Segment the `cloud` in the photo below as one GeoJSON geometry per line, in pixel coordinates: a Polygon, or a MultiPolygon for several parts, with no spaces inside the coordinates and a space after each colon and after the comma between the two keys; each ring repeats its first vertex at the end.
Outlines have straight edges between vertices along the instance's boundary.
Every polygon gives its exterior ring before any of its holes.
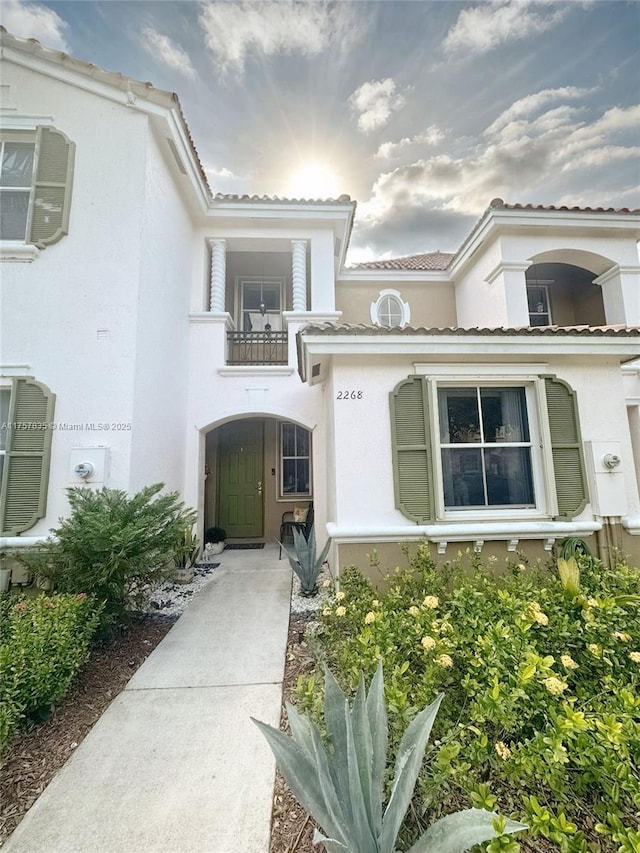
{"type": "Polygon", "coordinates": [[[551,103],[560,100],[578,99],[593,93],[594,89],[589,89],[570,86],[553,89],[546,89],[536,93],[528,95],[516,101],[493,122],[484,133],[489,136],[498,132],[515,120],[532,114],[551,103]]]}
{"type": "MultiPolygon", "coordinates": [[[[590,205],[601,204],[600,198],[604,193],[609,199],[617,189],[624,194],[632,180],[629,176],[635,167],[630,162],[640,157],[640,148],[637,144],[637,127],[640,122],[640,106],[610,108],[589,124],[582,119],[582,112],[567,105],[560,105],[536,117],[515,119],[505,124],[500,118],[493,122],[466,155],[455,157],[444,154],[423,158],[380,175],[373,187],[370,199],[359,206],[359,215],[364,233],[381,232],[406,219],[419,221],[427,210],[451,211],[460,214],[477,216],[485,209],[491,198],[498,196],[512,201],[550,203],[584,185],[586,174],[593,193],[589,200],[590,205]],[[615,164],[624,161],[630,163],[625,173],[615,164]]],[[[521,116],[524,109],[516,103],[501,115],[521,116]]],[[[549,103],[550,98],[532,96],[531,104],[549,103]]]]}
{"type": "Polygon", "coordinates": [[[570,4],[559,4],[554,0],[490,0],[461,11],[456,22],[448,32],[443,45],[446,54],[465,53],[480,54],[485,53],[506,42],[529,38],[550,29],[562,20],[568,13],[570,4]]]}
{"type": "Polygon", "coordinates": [[[35,38],[46,47],[68,52],[69,48],[65,36],[69,26],[55,11],[37,3],[25,3],[20,0],[4,0],[0,5],[0,22],[10,33],[23,38],[35,38]]]}
{"type": "Polygon", "coordinates": [[[266,0],[239,0],[239,2],[204,2],[200,8],[199,22],[205,36],[206,44],[220,71],[235,70],[242,73],[249,53],[258,51],[267,56],[279,54],[298,54],[316,56],[331,47],[343,48],[354,41],[359,30],[355,25],[353,12],[349,3],[320,1],[307,3],[284,0],[273,2],[266,0]]]}
{"type": "Polygon", "coordinates": [[[354,113],[358,113],[358,128],[365,133],[369,133],[387,124],[393,112],[403,107],[405,103],[405,97],[397,92],[395,83],[390,77],[382,80],[366,82],[359,87],[349,98],[349,102],[354,113]]]}
{"type": "Polygon", "coordinates": [[[197,75],[189,56],[180,45],[173,43],[168,37],[161,34],[151,27],[147,27],[143,30],[140,40],[142,47],[154,58],[171,69],[176,71],[189,79],[195,79],[197,75]]]}
{"type": "Polygon", "coordinates": [[[416,146],[434,146],[443,140],[445,135],[443,131],[435,125],[431,125],[426,130],[411,137],[407,137],[403,138],[397,142],[386,142],[381,144],[374,156],[380,159],[391,159],[396,157],[408,148],[416,146]]]}

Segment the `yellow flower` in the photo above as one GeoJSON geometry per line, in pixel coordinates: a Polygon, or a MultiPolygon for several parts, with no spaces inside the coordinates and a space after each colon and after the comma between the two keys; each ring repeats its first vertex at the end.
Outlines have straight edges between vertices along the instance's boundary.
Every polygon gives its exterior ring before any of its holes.
{"type": "Polygon", "coordinates": [[[546,678],[543,682],[546,688],[552,695],[557,696],[561,695],[567,687],[567,683],[556,677],[553,676],[546,678]]]}
{"type": "Polygon", "coordinates": [[[330,608],[325,607],[324,609],[323,607],[322,615],[326,617],[331,615],[332,612],[330,608]]]}
{"type": "Polygon", "coordinates": [[[544,626],[548,625],[549,620],[547,615],[541,611],[537,611],[534,616],[534,620],[539,624],[544,626]]]}
{"type": "Polygon", "coordinates": [[[538,602],[534,601],[528,604],[523,614],[523,617],[530,622],[535,622],[541,625],[547,625],[549,620],[546,614],[542,611],[538,602]]]}
{"type": "Polygon", "coordinates": [[[591,643],[587,645],[587,647],[588,651],[596,657],[600,657],[600,646],[594,643],[591,643]]]}
{"type": "Polygon", "coordinates": [[[443,621],[441,624],[440,629],[442,633],[450,633],[453,629],[452,624],[447,621],[443,621]]]}
{"type": "Polygon", "coordinates": [[[376,599],[375,598],[372,602],[372,606],[375,608],[377,608],[380,606],[380,602],[376,599]]]}
{"type": "Polygon", "coordinates": [[[326,589],[331,587],[332,583],[333,582],[329,579],[325,579],[322,584],[322,587],[326,589]]]}
{"type": "Polygon", "coordinates": [[[578,667],[577,663],[573,660],[571,656],[567,654],[560,655],[560,660],[563,666],[567,669],[577,669],[578,667]]]}
{"type": "Polygon", "coordinates": [[[343,591],[338,591],[335,596],[336,601],[341,601],[345,599],[346,595],[347,594],[343,591]]]}
{"type": "Polygon", "coordinates": [[[453,659],[447,654],[441,654],[436,660],[437,664],[444,668],[449,668],[453,666],[453,659]]]}
{"type": "Polygon", "coordinates": [[[414,605],[412,605],[409,609],[409,613],[414,616],[418,616],[420,612],[418,607],[414,605]]]}
{"type": "Polygon", "coordinates": [[[614,632],[613,637],[623,642],[628,642],[632,639],[630,634],[623,632],[614,632]]]}
{"type": "Polygon", "coordinates": [[[592,597],[591,597],[587,599],[587,604],[591,607],[599,607],[598,603],[596,599],[592,597]]]}
{"type": "Polygon", "coordinates": [[[423,606],[429,609],[434,609],[438,607],[439,601],[438,597],[429,595],[430,596],[426,596],[423,602],[423,606]]]}
{"type": "Polygon", "coordinates": [[[506,761],[511,755],[511,751],[502,741],[498,741],[495,745],[495,750],[499,756],[499,757],[506,761]]]}
{"type": "Polygon", "coordinates": [[[365,624],[370,624],[374,622],[376,617],[374,612],[370,611],[365,615],[365,624]]]}
{"type": "Polygon", "coordinates": [[[346,615],[346,607],[342,606],[338,606],[335,611],[335,615],[339,617],[342,617],[346,615]]]}
{"type": "Polygon", "coordinates": [[[424,649],[428,651],[432,649],[436,646],[436,642],[433,637],[427,635],[422,638],[421,643],[424,649]]]}
{"type": "Polygon", "coordinates": [[[629,653],[629,658],[635,663],[640,663],[640,651],[633,651],[629,653]]]}

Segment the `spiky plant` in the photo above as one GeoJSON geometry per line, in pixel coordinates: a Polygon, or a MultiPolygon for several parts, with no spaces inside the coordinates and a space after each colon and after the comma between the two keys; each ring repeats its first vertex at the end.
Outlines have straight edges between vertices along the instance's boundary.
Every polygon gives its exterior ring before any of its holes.
{"type": "MultiPolygon", "coordinates": [[[[388,733],[382,667],[380,663],[367,693],[362,676],[352,708],[328,669],[325,670],[324,720],[328,744],[323,742],[319,729],[309,716],[299,714],[289,703],[287,709],[292,736],[254,719],[265,736],[275,756],[277,765],[294,795],[322,828],[326,836],[316,831],[313,843],[323,843],[328,853],[394,853],[398,834],[410,802],[423,759],[426,746],[443,694],[415,717],[406,730],[399,746],[390,798],[384,808],[384,786],[388,733]]],[[[411,848],[409,853],[458,853],[498,835],[523,830],[526,826],[480,809],[470,809],[444,817],[431,826],[411,848]]]]}
{"type": "Polygon", "coordinates": [[[317,592],[317,579],[328,554],[331,540],[327,541],[319,557],[316,559],[316,546],[314,526],[312,524],[307,538],[304,533],[293,527],[294,544],[293,553],[285,547],[292,568],[300,580],[302,594],[313,595],[317,592]]]}

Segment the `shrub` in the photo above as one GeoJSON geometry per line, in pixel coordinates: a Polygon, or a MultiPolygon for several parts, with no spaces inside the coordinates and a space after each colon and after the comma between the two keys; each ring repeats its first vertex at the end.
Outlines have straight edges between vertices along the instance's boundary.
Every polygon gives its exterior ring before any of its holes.
{"type": "Polygon", "coordinates": [[[21,597],[5,596],[0,600],[0,751],[16,727],[26,718],[43,718],[66,693],[74,677],[88,656],[90,643],[99,620],[99,610],[90,596],[81,595],[41,595],[31,599],[21,597]]]}
{"type": "MultiPolygon", "coordinates": [[[[550,839],[563,851],[609,850],[636,851],[640,844],[636,812],[640,808],[639,727],[640,620],[638,616],[638,573],[623,564],[610,572],[584,554],[575,554],[581,570],[577,595],[564,585],[558,576],[512,564],[503,578],[482,569],[477,556],[438,568],[423,545],[408,571],[394,573],[386,593],[376,593],[355,569],[343,574],[339,599],[327,605],[319,638],[321,655],[337,670],[340,681],[354,690],[361,670],[371,677],[380,659],[384,661],[392,738],[397,745],[402,729],[440,690],[447,694],[434,728],[436,744],[427,751],[428,767],[417,784],[423,807],[433,816],[439,815],[443,796],[446,810],[458,808],[461,802],[514,815],[531,827],[530,833],[550,839]]],[[[300,693],[309,707],[318,707],[302,682],[300,693]]]]}
{"type": "Polygon", "coordinates": [[[195,521],[195,512],[185,508],[177,493],[160,495],[163,485],[157,484],[145,488],[131,498],[123,491],[104,488],[98,491],[80,487],[67,490],[72,514],[52,531],[52,538],[41,548],[21,558],[35,574],[52,579],[57,590],[72,593],[91,593],[104,605],[105,621],[118,621],[128,611],[142,608],[151,590],[167,576],[169,563],[177,542],[184,541],[184,531],[191,528],[195,521]]]}

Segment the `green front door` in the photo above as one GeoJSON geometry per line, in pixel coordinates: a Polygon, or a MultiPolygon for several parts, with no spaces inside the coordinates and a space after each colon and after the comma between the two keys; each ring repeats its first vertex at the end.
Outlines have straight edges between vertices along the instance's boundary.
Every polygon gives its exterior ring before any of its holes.
{"type": "Polygon", "coordinates": [[[220,426],[218,466],[218,525],[224,528],[228,538],[240,538],[259,537],[263,535],[263,484],[264,480],[263,463],[263,421],[243,420],[220,426]]]}

